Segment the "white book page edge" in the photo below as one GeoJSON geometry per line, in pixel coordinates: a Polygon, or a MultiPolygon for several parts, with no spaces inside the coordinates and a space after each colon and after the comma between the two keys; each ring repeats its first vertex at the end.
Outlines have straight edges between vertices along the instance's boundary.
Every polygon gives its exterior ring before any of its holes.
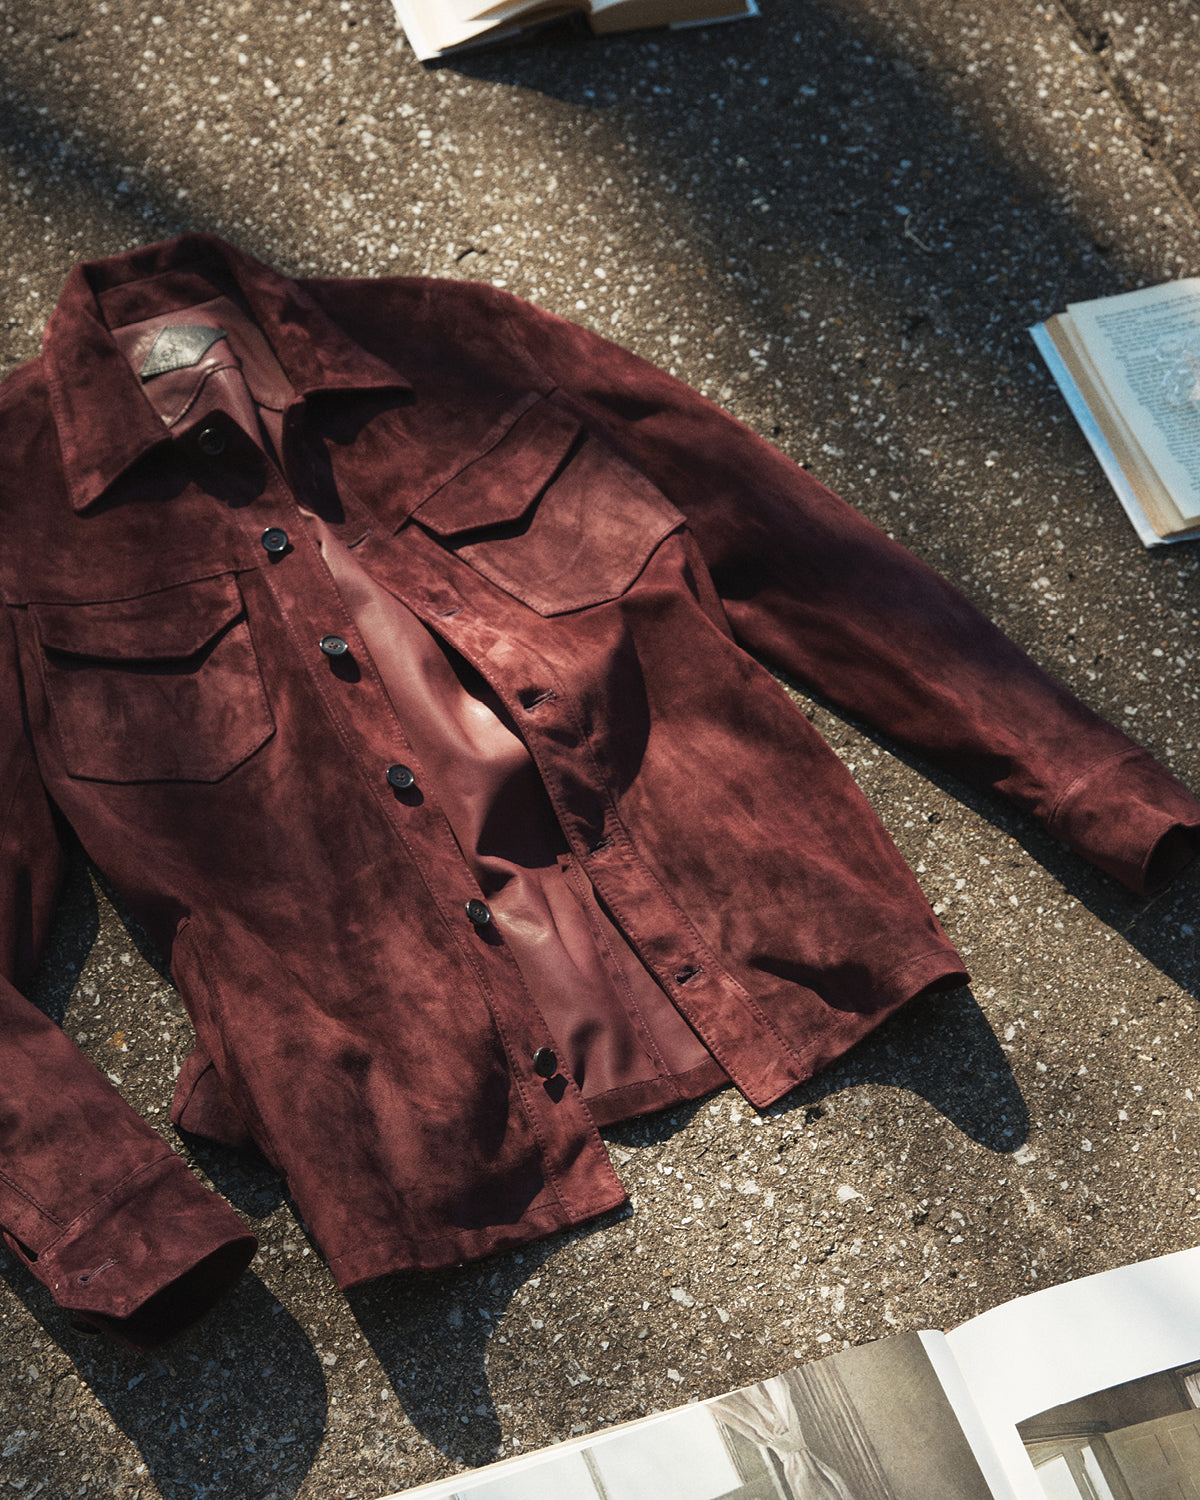
{"type": "Polygon", "coordinates": [[[1021,1500],[1045,1500],[1044,1494],[1029,1468],[1032,1487],[1021,1488],[1016,1486],[1002,1461],[949,1345],[946,1335],[936,1331],[921,1331],[919,1335],[922,1345],[987,1483],[998,1500],[1010,1500],[1014,1496],[1021,1500]]]}
{"type": "Polygon", "coordinates": [[[417,59],[421,61],[430,60],[439,56],[442,49],[434,44],[417,14],[415,7],[406,0],[393,0],[393,5],[398,20],[417,59]]]}
{"type": "MultiPolygon", "coordinates": [[[[421,61],[433,60],[451,53],[500,41],[519,34],[523,27],[519,25],[501,27],[501,19],[494,16],[475,22],[457,25],[454,34],[457,39],[438,46],[433,39],[410,0],[392,0],[397,18],[417,59],[421,61]]],[[[522,10],[526,7],[514,5],[514,10],[522,10]]]]}
{"type": "Polygon", "coordinates": [[[1154,531],[1083,396],[1043,324],[1038,324],[1028,330],[1054,379],[1143,545],[1148,548],[1188,539],[1183,537],[1163,538],[1154,531]]]}
{"type": "MultiPolygon", "coordinates": [[[[526,1453],[517,1453],[448,1478],[385,1496],[380,1500],[449,1500],[458,1495],[469,1496],[473,1490],[494,1482],[513,1472],[530,1473],[548,1463],[557,1463],[570,1452],[599,1446],[609,1437],[667,1421],[678,1415],[709,1404],[719,1398],[653,1413],[644,1417],[603,1427],[583,1435],[566,1439],[526,1453]]],[[[561,1500],[570,1500],[570,1495],[564,1495],[561,1500]]]]}
{"type": "Polygon", "coordinates": [[[760,12],[757,0],[746,0],[746,8],[732,13],[714,18],[703,18],[671,22],[669,29],[678,30],[712,25],[723,24],[734,21],[758,17],[760,12]]]}
{"type": "Polygon", "coordinates": [[[1020,1496],[1044,1500],[1015,1424],[1072,1400],[1200,1359],[1200,1249],[1192,1249],[1073,1281],[1004,1303],[948,1333],[947,1342],[1012,1484],[1020,1496]]]}
{"type": "Polygon", "coordinates": [[[1107,393],[1184,519],[1200,521],[1200,482],[1197,478],[1197,454],[1200,450],[1200,420],[1190,399],[1174,404],[1163,393],[1161,385],[1139,370],[1150,356],[1161,357],[1164,340],[1169,343],[1200,334],[1200,281],[1192,277],[1117,295],[1068,304],[1068,312],[1078,341],[1083,345],[1107,393]]]}

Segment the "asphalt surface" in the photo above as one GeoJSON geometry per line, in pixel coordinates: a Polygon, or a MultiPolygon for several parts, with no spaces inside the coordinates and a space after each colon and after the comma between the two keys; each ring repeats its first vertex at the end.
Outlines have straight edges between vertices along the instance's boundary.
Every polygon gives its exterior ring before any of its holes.
{"type": "MultiPolygon", "coordinates": [[[[1148,553],[1137,542],[1024,331],[1070,301],[1200,272],[1200,19],[1186,0],[1103,7],[1103,1],[763,0],[760,21],[596,41],[568,26],[434,69],[416,64],[384,0],[205,4],[0,0],[0,374],[30,357],[71,264],[192,228],[217,232],[288,272],[434,274],[490,280],[621,341],[720,400],[949,577],[1062,680],[1200,788],[1200,702],[1195,675],[1200,557],[1194,544],[1148,553]]],[[[122,922],[97,873],[78,860],[35,997],[254,1226],[264,1246],[251,1272],[213,1316],[158,1356],[138,1357],[77,1333],[25,1270],[0,1250],[0,1495],[178,1500],[363,1500],[775,1373],[794,1362],[911,1327],[946,1327],[1022,1292],[1198,1241],[1197,871],[1155,901],[1137,901],[1003,806],[951,784],[797,693],[882,815],[972,970],[972,987],[914,1005],[840,1064],[760,1117],[733,1091],[605,1133],[632,1204],[585,1229],[478,1265],[339,1294],[269,1169],[250,1156],[182,1146],[165,1120],[174,1071],[189,1048],[189,1024],[157,959],[122,922]]]]}

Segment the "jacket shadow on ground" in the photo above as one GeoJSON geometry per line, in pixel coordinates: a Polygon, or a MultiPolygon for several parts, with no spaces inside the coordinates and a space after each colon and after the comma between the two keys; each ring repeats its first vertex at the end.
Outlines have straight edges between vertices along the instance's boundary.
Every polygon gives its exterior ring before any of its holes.
{"type": "MultiPolygon", "coordinates": [[[[157,1353],[139,1354],[78,1330],[41,1284],[0,1247],[0,1278],[73,1363],[75,1374],[56,1380],[45,1420],[79,1428],[98,1419],[78,1402],[82,1385],[98,1401],[107,1417],[135,1446],[163,1500],[291,1500],[309,1472],[326,1431],[327,1399],[325,1375],[307,1333],[252,1273],[241,1277],[219,1311],[157,1353]],[[269,1346],[247,1354],[245,1329],[271,1330],[269,1346]]],[[[100,1482],[104,1466],[95,1444],[85,1443],[60,1460],[57,1494],[75,1493],[83,1473],[100,1482]]]]}
{"type": "Polygon", "coordinates": [[[384,1370],[408,1418],[424,1439],[449,1459],[475,1468],[501,1457],[502,1427],[489,1386],[487,1359],[492,1338],[508,1306],[544,1264],[567,1245],[602,1231],[631,1215],[627,1204],[580,1226],[483,1262],[441,1271],[387,1277],[344,1293],[351,1311],[384,1370]],[[471,1412],[469,1424],[456,1413],[471,1412]]]}

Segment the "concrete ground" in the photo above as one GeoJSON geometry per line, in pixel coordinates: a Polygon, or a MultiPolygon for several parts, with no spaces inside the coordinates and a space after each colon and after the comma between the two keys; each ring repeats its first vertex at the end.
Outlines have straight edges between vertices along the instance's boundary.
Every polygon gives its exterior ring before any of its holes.
{"type": "MultiPolygon", "coordinates": [[[[1197,547],[1142,551],[1024,331],[1065,303],[1200,271],[1200,21],[1190,0],[990,0],[763,0],[760,21],[596,41],[568,28],[430,70],[414,62],[385,0],[0,0],[0,373],[29,358],[71,264],[192,228],[211,229],[291,273],[428,273],[490,280],[609,334],[719,399],[947,575],[1059,677],[1200,788],[1197,547]]],[[[1005,808],[935,777],[862,730],[799,698],[877,806],[974,972],[972,987],[912,1007],[848,1059],[759,1118],[733,1091],[606,1134],[632,1205],[584,1230],[475,1266],[339,1294],[266,1167],[212,1147],[188,1156],[254,1225],[264,1245],[252,1271],[218,1312],[159,1356],[139,1358],[78,1334],[21,1267],[0,1252],[0,1496],[362,1500],[757,1378],[898,1329],[952,1325],[1012,1295],[1200,1240],[1196,871],[1155,901],[1136,901],[1005,808]]],[[[36,995],[175,1144],[164,1108],[190,1029],[168,982],[80,862],[36,995]]]]}

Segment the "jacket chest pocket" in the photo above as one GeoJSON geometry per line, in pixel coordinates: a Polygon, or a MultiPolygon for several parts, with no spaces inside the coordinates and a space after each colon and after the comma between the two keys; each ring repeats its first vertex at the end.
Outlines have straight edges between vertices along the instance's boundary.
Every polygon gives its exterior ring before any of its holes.
{"type": "Polygon", "coordinates": [[[491,451],[476,459],[414,510],[414,518],[471,567],[541,615],[556,615],[617,598],[631,586],[662,539],[681,525],[684,518],[653,484],[561,409],[544,399],[526,412],[491,451]]]}
{"type": "Polygon", "coordinates": [[[41,651],[41,668],[48,704],[69,776],[118,784],[151,781],[215,782],[225,776],[264,743],[274,729],[236,578],[229,575],[174,587],[131,600],[29,606],[41,651]]]}

